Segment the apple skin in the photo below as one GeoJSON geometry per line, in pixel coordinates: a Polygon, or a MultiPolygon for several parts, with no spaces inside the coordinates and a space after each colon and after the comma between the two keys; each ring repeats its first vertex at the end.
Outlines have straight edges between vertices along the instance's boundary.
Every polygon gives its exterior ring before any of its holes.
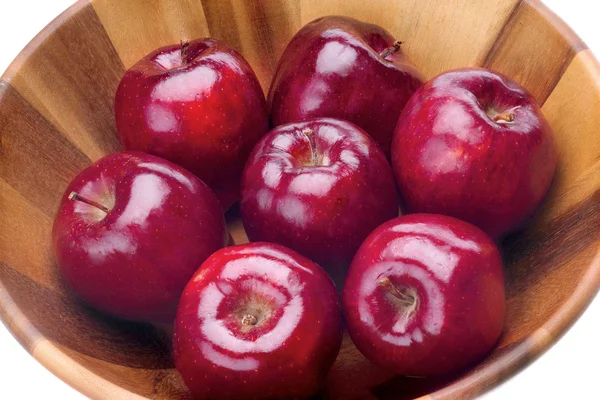
{"type": "Polygon", "coordinates": [[[491,238],[475,226],[448,216],[429,214],[414,214],[399,217],[380,226],[365,240],[352,263],[343,292],[343,305],[348,332],[358,349],[369,359],[402,375],[417,376],[433,376],[458,371],[477,361],[492,349],[502,333],[505,313],[505,301],[502,266],[499,251],[491,238]],[[395,296],[389,284],[396,288],[403,296],[395,296]],[[408,295],[409,304],[398,299],[408,295]]]}
{"type": "Polygon", "coordinates": [[[129,69],[121,80],[116,95],[115,107],[117,130],[125,147],[163,157],[187,169],[198,176],[215,192],[225,211],[239,198],[239,183],[244,164],[254,145],[268,130],[268,115],[265,98],[260,85],[249,64],[236,52],[221,42],[213,39],[197,39],[186,44],[163,47],[149,54],[129,69]]]}
{"type": "Polygon", "coordinates": [[[99,160],[76,176],[66,190],[53,225],[53,246],[60,272],[69,285],[83,300],[99,310],[125,319],[158,323],[172,323],[180,295],[189,279],[208,256],[228,243],[229,237],[218,200],[206,185],[194,175],[171,162],[143,153],[129,151],[112,154],[99,160]],[[82,201],[69,199],[72,192],[109,208],[108,214],[82,201]]]}
{"type": "Polygon", "coordinates": [[[423,85],[410,100],[397,124],[392,149],[392,164],[402,199],[404,212],[436,213],[450,215],[477,225],[497,240],[520,226],[537,208],[551,184],[557,160],[550,127],[533,97],[516,83],[503,76],[484,69],[469,68],[444,73],[423,85]],[[493,116],[502,113],[513,114],[513,122],[494,122],[493,116]]]}
{"type": "Polygon", "coordinates": [[[173,346],[175,365],[195,397],[199,399],[292,399],[305,398],[315,393],[321,386],[340,349],[342,336],[341,315],[339,300],[332,281],[318,265],[291,250],[279,245],[268,243],[249,243],[220,250],[208,258],[185,288],[179,306],[175,324],[173,346]]]}
{"type": "Polygon", "coordinates": [[[421,84],[423,80],[420,73],[408,61],[400,49],[384,58],[380,53],[394,45],[395,40],[388,32],[379,26],[358,21],[349,17],[327,16],[313,21],[306,25],[294,36],[281,57],[268,96],[272,126],[308,120],[319,117],[329,117],[350,121],[362,128],[374,138],[389,159],[391,141],[397,120],[409,98],[421,84]]]}
{"type": "Polygon", "coordinates": [[[245,230],[251,241],[265,241],[278,243],[293,249],[321,265],[334,276],[346,271],[357,249],[372,230],[382,223],[398,215],[398,200],[392,171],[383,153],[371,137],[351,122],[322,118],[304,122],[282,125],[269,132],[254,149],[246,165],[242,182],[241,214],[245,230]],[[314,143],[302,132],[307,129],[313,132],[314,143]],[[313,164],[312,155],[314,147],[317,162],[313,164]]]}

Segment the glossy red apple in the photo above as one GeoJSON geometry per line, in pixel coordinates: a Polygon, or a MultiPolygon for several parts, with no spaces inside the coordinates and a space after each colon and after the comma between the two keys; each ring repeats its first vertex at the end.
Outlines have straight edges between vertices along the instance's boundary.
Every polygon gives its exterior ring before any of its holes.
{"type": "Polygon", "coordinates": [[[493,237],[498,238],[518,227],[540,204],[551,183],[557,160],[550,128],[534,98],[516,83],[503,76],[484,69],[461,69],[442,74],[421,87],[410,100],[398,122],[392,149],[392,164],[406,212],[421,212],[447,214],[475,224],[493,237]]]}
{"type": "Polygon", "coordinates": [[[178,300],[187,282],[202,263],[209,255],[226,245],[229,239],[221,209],[215,196],[203,182],[191,173],[172,163],[154,156],[136,152],[121,152],[104,157],[80,173],[67,188],[53,226],[53,245],[59,268],[65,280],[80,297],[95,308],[118,317],[147,322],[168,323],[173,321],[178,300]]]}
{"type": "Polygon", "coordinates": [[[361,243],[373,229],[382,223],[398,215],[398,202],[392,171],[383,153],[374,141],[362,130],[349,122],[331,119],[317,119],[306,122],[282,125],[269,132],[258,144],[251,155],[245,168],[242,186],[241,214],[246,232],[250,240],[276,242],[291,248],[327,268],[335,277],[340,269],[345,271],[361,243]]]}
{"type": "Polygon", "coordinates": [[[319,266],[302,256],[282,246],[268,243],[251,243],[223,249],[212,255],[201,267],[186,287],[179,305],[174,331],[174,358],[177,369],[196,398],[207,399],[296,399],[309,397],[320,388],[329,369],[337,356],[341,343],[341,314],[337,294],[331,280],[319,266]]]}
{"type": "Polygon", "coordinates": [[[292,39],[281,58],[269,92],[269,99],[272,126],[302,121],[318,117],[330,117],[351,121],[363,129],[373,137],[388,157],[394,129],[399,116],[409,98],[422,83],[421,74],[410,64],[399,48],[401,43],[394,40],[390,33],[376,25],[361,22],[348,17],[328,16],[316,20],[303,27],[292,39]]]}
{"type": "Polygon", "coordinates": [[[367,358],[402,375],[419,376],[439,375],[459,370],[475,362],[491,350],[499,338],[503,328],[505,305],[502,264],[499,252],[491,238],[475,226],[448,216],[428,214],[412,214],[389,221],[376,229],[363,243],[351,265],[343,292],[343,305],[349,334],[357,347],[367,358]]]}
{"type": "Polygon", "coordinates": [[[182,166],[194,173],[213,189],[225,210],[239,199],[239,180],[247,157],[255,144],[268,131],[268,116],[263,92],[255,75],[248,63],[236,52],[221,42],[213,39],[200,39],[188,43],[160,48],[146,56],[127,71],[117,90],[115,107],[118,132],[126,148],[146,152],[162,157],[182,166]]]}

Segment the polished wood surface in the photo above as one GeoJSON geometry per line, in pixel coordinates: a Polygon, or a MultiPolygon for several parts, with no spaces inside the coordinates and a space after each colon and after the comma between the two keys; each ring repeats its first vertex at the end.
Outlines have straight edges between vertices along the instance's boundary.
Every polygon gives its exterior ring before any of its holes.
{"type": "MultiPolygon", "coordinates": [[[[63,190],[78,171],[105,154],[120,149],[113,118],[113,96],[123,71],[153,48],[206,35],[224,39],[247,58],[256,71],[265,92],[285,44],[303,24],[322,15],[341,14],[382,25],[403,42],[403,49],[428,78],[445,70],[462,66],[484,66],[504,73],[526,86],[536,97],[552,127],[560,157],[557,172],[548,197],[528,227],[506,239],[502,246],[506,268],[507,302],[506,328],[497,349],[477,366],[459,375],[436,380],[397,377],[367,361],[345,336],[343,347],[320,397],[334,399],[462,399],[474,397],[506,379],[540,355],[562,335],[584,310],[600,287],[600,130],[600,65],[577,36],[537,0],[376,0],[369,2],[353,0],[128,0],[79,1],[39,34],[17,58],[0,81],[0,316],[11,331],[36,359],[62,379],[90,397],[100,399],[189,399],[189,394],[171,363],[169,333],[163,329],[117,321],[91,310],[71,297],[59,275],[50,249],[50,227],[63,190]]],[[[237,243],[247,240],[235,209],[228,214],[229,226],[237,243]]]]}

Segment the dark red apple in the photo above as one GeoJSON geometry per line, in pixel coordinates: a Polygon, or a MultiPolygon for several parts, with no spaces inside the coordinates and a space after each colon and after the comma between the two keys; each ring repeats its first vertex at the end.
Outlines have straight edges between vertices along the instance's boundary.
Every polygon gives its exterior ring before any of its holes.
{"type": "Polygon", "coordinates": [[[160,48],[145,57],[129,69],[122,79],[117,91],[115,107],[118,132],[126,148],[142,151],[162,157],[182,166],[194,173],[213,189],[224,209],[228,209],[239,197],[239,183],[244,164],[254,145],[268,131],[268,118],[265,99],[257,78],[249,65],[242,56],[219,41],[212,39],[200,39],[188,43],[160,48]]]}
{"type": "Polygon", "coordinates": [[[381,225],[365,240],[352,263],[343,292],[343,304],[348,331],[357,348],[369,359],[402,375],[417,376],[439,375],[459,370],[468,366],[481,358],[492,349],[502,333],[505,310],[505,303],[502,266],[499,252],[492,239],[475,226],[448,216],[428,214],[414,214],[400,217],[381,225]]]}
{"type": "Polygon", "coordinates": [[[399,116],[409,98],[422,83],[421,74],[410,64],[399,48],[401,43],[397,41],[384,29],[376,25],[361,22],[351,18],[338,16],[328,16],[316,20],[303,27],[292,39],[281,58],[269,92],[269,99],[272,126],[293,122],[305,121],[316,117],[329,117],[347,120],[356,124],[370,134],[382,148],[388,157],[394,129],[399,116]]]}
{"type": "Polygon", "coordinates": [[[382,223],[398,215],[398,201],[392,171],[383,153],[374,141],[362,130],[349,122],[331,119],[316,119],[306,122],[282,125],[269,132],[259,143],[250,156],[243,175],[241,209],[244,227],[250,240],[276,242],[291,248],[330,270],[345,271],[361,243],[373,229],[382,223]]]}
{"type": "Polygon", "coordinates": [[[216,197],[200,179],[177,165],[154,156],[136,152],[121,152],[104,157],[80,173],[67,188],[54,223],[52,235],[55,255],[61,272],[66,281],[81,298],[97,309],[122,318],[149,322],[168,323],[173,321],[178,300],[187,282],[202,263],[209,255],[226,245],[229,239],[223,215],[216,197]]]}
{"type": "Polygon", "coordinates": [[[319,266],[302,256],[282,246],[268,243],[251,243],[223,249],[212,255],[201,267],[185,288],[179,305],[174,331],[174,358],[177,369],[196,398],[207,399],[295,399],[308,397],[320,388],[340,349],[342,334],[339,300],[332,281],[319,266]]]}
{"type": "Polygon", "coordinates": [[[517,227],[538,207],[551,183],[557,160],[550,128],[535,100],[527,91],[508,78],[487,70],[470,68],[446,72],[423,85],[410,100],[398,122],[392,148],[392,164],[406,212],[421,212],[447,214],[475,224],[493,237],[498,238],[517,227]]]}

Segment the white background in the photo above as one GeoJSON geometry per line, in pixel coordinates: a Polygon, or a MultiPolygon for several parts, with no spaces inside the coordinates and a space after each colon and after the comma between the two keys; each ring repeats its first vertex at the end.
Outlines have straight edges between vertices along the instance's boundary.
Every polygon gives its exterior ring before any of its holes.
{"type": "MultiPolygon", "coordinates": [[[[576,324],[559,342],[537,361],[521,373],[485,396],[485,400],[517,399],[600,399],[600,391],[598,384],[600,370],[597,361],[600,356],[600,295],[576,324]]],[[[0,326],[0,398],[10,400],[56,398],[67,400],[85,398],[56,378],[33,359],[16,341],[1,323],[0,326]]],[[[74,0],[0,0],[0,71],[4,71],[18,53],[47,23],[72,4],[74,0]]],[[[567,22],[583,39],[596,55],[600,55],[600,28],[597,17],[599,8],[593,0],[546,0],[545,3],[567,22]]]]}

